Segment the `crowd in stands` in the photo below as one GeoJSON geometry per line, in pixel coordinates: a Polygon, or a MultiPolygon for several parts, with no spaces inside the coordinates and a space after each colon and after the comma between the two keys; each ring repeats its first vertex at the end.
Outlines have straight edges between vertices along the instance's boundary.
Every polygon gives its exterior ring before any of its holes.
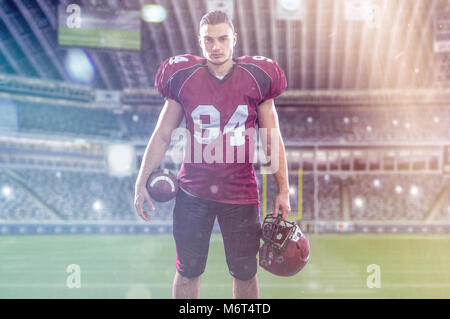
{"type": "Polygon", "coordinates": [[[360,175],[347,183],[350,190],[352,202],[352,219],[357,220],[424,220],[444,187],[448,186],[450,181],[437,174],[418,174],[414,175],[398,174],[393,175],[360,175]]]}
{"type": "MultiPolygon", "coordinates": [[[[14,174],[5,174],[0,167],[0,221],[51,221],[134,222],[138,220],[133,205],[135,176],[120,178],[110,176],[106,173],[77,171],[78,165],[69,170],[67,166],[56,164],[52,169],[14,168],[14,174]]],[[[312,172],[303,173],[300,180],[295,168],[290,170],[292,215],[296,216],[300,211],[304,220],[342,220],[344,216],[343,207],[348,207],[351,220],[424,220],[439,196],[446,187],[450,187],[450,180],[441,174],[413,173],[352,173],[348,171],[343,179],[338,172],[328,174],[322,170],[315,178],[312,172]]],[[[342,107],[292,108],[279,106],[278,111],[283,138],[288,142],[320,142],[429,142],[450,140],[450,106],[404,106],[371,108],[357,107],[342,107]]],[[[119,112],[103,109],[94,109],[23,102],[17,105],[19,130],[23,132],[57,134],[79,137],[99,137],[132,141],[138,140],[147,142],[156,125],[160,108],[152,107],[140,111],[126,110],[119,112]]],[[[263,191],[262,175],[257,173],[260,197],[266,193],[264,208],[269,213],[273,211],[273,201],[277,189],[273,176],[267,175],[267,190],[263,191]]],[[[170,222],[174,201],[162,204],[156,203],[155,221],[170,222]]],[[[28,162],[26,155],[16,159],[6,154],[0,154],[0,165],[13,163],[26,164],[30,167],[39,164],[36,160],[28,162]]],[[[436,219],[450,220],[450,198],[440,206],[436,219]]],[[[11,148],[12,146],[3,142],[3,147],[11,148]]],[[[35,151],[33,147],[26,147],[31,151],[35,151]]]]}
{"type": "MultiPolygon", "coordinates": [[[[59,171],[39,169],[14,169],[12,174],[0,173],[0,221],[31,221],[110,222],[128,222],[133,223],[139,220],[133,206],[135,176],[123,177],[112,177],[105,173],[59,171]]],[[[298,187],[298,175],[290,173],[292,216],[297,216],[300,211],[303,220],[314,220],[315,204],[318,212],[317,220],[334,221],[343,220],[343,201],[349,201],[351,220],[424,220],[441,192],[450,185],[450,180],[438,174],[423,175],[389,174],[362,174],[352,175],[345,178],[324,174],[318,175],[317,205],[314,198],[314,174],[301,175],[302,192],[299,200],[298,187]],[[349,198],[342,192],[345,186],[348,190],[349,198]]],[[[265,208],[268,214],[273,211],[273,203],[277,190],[276,182],[271,175],[267,175],[266,192],[263,191],[262,175],[257,173],[261,201],[266,201],[265,208]]],[[[167,222],[171,220],[174,200],[166,203],[156,203],[156,211],[152,212],[154,221],[167,222]]],[[[450,219],[450,200],[446,199],[436,218],[446,220],[450,219]]],[[[265,206],[261,202],[261,210],[265,206]]]]}
{"type": "Polygon", "coordinates": [[[4,174],[0,174],[0,192],[0,220],[12,222],[16,221],[20,221],[35,222],[33,221],[45,222],[50,221],[55,218],[50,212],[41,206],[38,202],[34,201],[28,192],[23,188],[14,183],[4,174]]]}
{"type": "Polygon", "coordinates": [[[148,140],[155,128],[159,116],[160,108],[150,108],[144,112],[124,112],[120,117],[124,122],[126,126],[127,131],[124,138],[128,138],[133,140],[137,139],[144,140],[148,140]]]}
{"type": "Polygon", "coordinates": [[[80,137],[100,137],[115,138],[119,137],[123,134],[117,120],[117,116],[110,111],[102,109],[93,109],[65,106],[54,106],[42,103],[21,103],[17,106],[18,114],[18,123],[20,132],[59,134],[80,137]]]}
{"type": "Polygon", "coordinates": [[[17,103],[18,123],[18,131],[28,133],[39,133],[44,134],[55,133],[70,137],[89,138],[105,138],[129,140],[147,140],[151,135],[156,125],[161,108],[154,107],[150,107],[144,111],[127,111],[114,112],[108,109],[94,109],[71,106],[60,106],[41,103],[34,103],[23,102],[17,103]]]}
{"type": "MultiPolygon", "coordinates": [[[[442,205],[438,215],[437,214],[436,219],[441,220],[450,220],[450,197],[448,197],[444,200],[443,205],[442,205]]],[[[448,187],[450,187],[449,185],[448,187]]]]}
{"type": "Polygon", "coordinates": [[[306,108],[286,109],[279,108],[278,112],[282,134],[289,142],[308,141],[320,141],[324,142],[331,141],[349,142],[360,141],[366,142],[377,141],[425,141],[448,140],[450,136],[450,107],[446,106],[396,107],[387,107],[383,106],[374,108],[353,107],[342,108],[334,107],[310,109],[306,108]]]}
{"type": "Polygon", "coordinates": [[[10,219],[16,220],[21,216],[16,215],[19,210],[14,208],[23,206],[32,213],[37,205],[39,206],[39,211],[46,212],[55,220],[66,221],[102,221],[106,222],[123,221],[135,221],[135,215],[131,213],[131,205],[133,201],[133,179],[112,177],[104,173],[77,172],[36,169],[13,170],[15,178],[3,173],[3,185],[9,185],[13,192],[8,196],[2,196],[0,200],[0,211],[9,211],[10,219]],[[28,188],[28,196],[21,196],[23,188],[28,188]],[[17,181],[21,183],[18,187],[17,181]]]}
{"type": "Polygon", "coordinates": [[[341,208],[340,185],[339,178],[332,176],[327,175],[325,176],[319,176],[318,181],[318,191],[319,219],[330,220],[338,220],[342,219],[341,208]]]}
{"type": "MultiPolygon", "coordinates": [[[[389,142],[420,141],[442,141],[450,138],[450,107],[444,106],[415,107],[411,106],[405,107],[383,107],[374,108],[352,107],[342,108],[338,107],[316,108],[300,108],[278,107],[278,113],[282,135],[285,140],[292,143],[299,142],[360,142],[385,141],[389,142]]],[[[127,124],[129,138],[136,139],[148,139],[155,126],[161,108],[150,108],[144,112],[126,112],[121,116],[127,124]]]]}
{"type": "MultiPolygon", "coordinates": [[[[282,106],[278,107],[280,126],[284,139],[288,142],[333,142],[412,141],[442,141],[450,138],[450,106],[431,105],[426,107],[422,106],[338,107],[318,107],[314,108],[300,107],[295,108],[282,106]]],[[[137,110],[126,110],[116,113],[107,109],[94,109],[65,106],[55,106],[42,103],[19,102],[17,107],[19,120],[19,130],[25,132],[52,132],[83,137],[95,136],[105,138],[120,138],[126,140],[148,140],[156,125],[161,107],[151,106],[137,110]]]]}
{"type": "MultiPolygon", "coordinates": [[[[296,217],[301,214],[303,220],[312,220],[314,215],[314,179],[312,174],[305,174],[300,177],[301,183],[301,194],[299,197],[299,177],[297,173],[290,173],[289,176],[290,187],[291,217],[296,217]]],[[[266,206],[267,213],[272,213],[274,209],[274,200],[277,193],[277,185],[275,179],[270,174],[266,176],[267,190],[264,194],[263,188],[262,174],[257,174],[260,197],[261,201],[266,200],[267,205],[266,206]],[[263,197],[266,194],[266,198],[263,197]]]]}

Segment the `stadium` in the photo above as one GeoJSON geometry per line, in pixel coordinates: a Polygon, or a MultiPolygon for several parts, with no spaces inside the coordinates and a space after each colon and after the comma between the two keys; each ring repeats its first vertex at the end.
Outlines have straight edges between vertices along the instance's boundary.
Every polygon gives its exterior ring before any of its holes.
{"type": "MultiPolygon", "coordinates": [[[[300,225],[310,242],[311,254],[307,266],[295,277],[280,278],[258,269],[262,298],[283,299],[338,298],[450,298],[450,105],[450,29],[450,2],[443,0],[157,0],[110,1],[94,0],[2,0],[0,8],[0,298],[170,298],[176,258],[172,232],[173,201],[158,203],[149,223],[139,218],[134,207],[134,188],[142,157],[165,100],[155,90],[155,74],[164,59],[186,53],[202,56],[197,40],[198,24],[203,14],[214,9],[226,11],[233,19],[239,38],[234,56],[263,56],[276,60],[286,73],[288,89],[275,100],[288,163],[292,212],[288,219],[300,225]]],[[[231,298],[231,281],[226,264],[220,229],[215,225],[207,266],[202,281],[201,298],[231,298]]],[[[255,163],[262,218],[273,211],[277,185],[262,163],[255,163]]],[[[181,166],[175,142],[160,165],[176,174],[181,166]]]]}

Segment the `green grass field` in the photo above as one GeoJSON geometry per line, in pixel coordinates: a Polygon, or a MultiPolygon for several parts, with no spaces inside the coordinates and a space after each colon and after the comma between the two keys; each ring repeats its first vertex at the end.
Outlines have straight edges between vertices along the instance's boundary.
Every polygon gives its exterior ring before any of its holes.
{"type": "MultiPolygon", "coordinates": [[[[53,236],[0,236],[0,298],[170,298],[172,281],[175,270],[175,251],[171,235],[129,235],[125,236],[87,235],[77,235],[53,236]],[[66,271],[69,264],[80,265],[81,288],[68,288],[66,282],[69,275],[66,271]]],[[[310,261],[303,271],[294,277],[286,278],[276,277],[259,268],[258,272],[262,298],[450,298],[450,236],[444,235],[309,235],[311,251],[310,261]],[[381,288],[368,288],[366,282],[371,273],[367,271],[367,266],[372,264],[380,265],[381,288]]],[[[201,298],[231,298],[231,280],[226,267],[223,245],[220,235],[213,235],[207,267],[202,279],[201,298]]]]}

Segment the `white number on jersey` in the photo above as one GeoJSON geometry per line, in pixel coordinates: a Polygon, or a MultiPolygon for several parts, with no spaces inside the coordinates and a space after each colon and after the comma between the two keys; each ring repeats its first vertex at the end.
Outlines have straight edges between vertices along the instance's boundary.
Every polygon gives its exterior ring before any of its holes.
{"type": "Polygon", "coordinates": [[[242,135],[245,131],[245,124],[248,118],[248,105],[239,105],[234,113],[224,128],[224,135],[230,132],[234,132],[234,135],[230,137],[230,146],[241,146],[245,144],[245,137],[242,135]]]}
{"type": "Polygon", "coordinates": [[[189,61],[188,58],[181,56],[174,56],[176,57],[171,57],[169,61],[170,66],[171,65],[175,63],[176,64],[182,62],[187,62],[189,61]]]}
{"type": "Polygon", "coordinates": [[[253,59],[258,61],[262,61],[264,60],[268,62],[273,62],[273,60],[269,58],[262,56],[253,56],[253,59]]]}
{"type": "Polygon", "coordinates": [[[198,126],[201,130],[205,130],[207,133],[207,137],[203,137],[201,131],[199,131],[194,127],[194,136],[199,143],[205,144],[209,144],[218,138],[220,131],[220,112],[212,105],[200,105],[192,111],[191,115],[195,126],[198,126]],[[203,123],[200,116],[209,116],[209,123],[203,123]]]}
{"type": "MultiPolygon", "coordinates": [[[[203,137],[201,132],[194,128],[194,136],[199,143],[205,144],[209,144],[213,142],[217,139],[220,133],[220,125],[221,113],[212,105],[200,105],[194,109],[191,114],[194,124],[194,125],[207,132],[207,136],[203,137]],[[199,116],[209,116],[209,123],[204,124],[199,116]]],[[[248,118],[248,105],[239,105],[224,128],[224,135],[233,131],[234,135],[230,137],[230,146],[241,146],[245,144],[245,138],[243,134],[245,131],[245,124],[248,118]]]]}

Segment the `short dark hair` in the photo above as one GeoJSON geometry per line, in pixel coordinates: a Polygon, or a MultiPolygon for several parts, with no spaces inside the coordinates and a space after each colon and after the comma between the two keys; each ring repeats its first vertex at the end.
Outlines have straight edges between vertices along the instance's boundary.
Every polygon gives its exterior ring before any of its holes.
{"type": "Polygon", "coordinates": [[[202,18],[200,22],[200,28],[204,25],[214,25],[222,23],[227,23],[230,27],[233,33],[235,32],[233,23],[229,16],[225,13],[226,12],[215,10],[217,11],[211,11],[205,14],[202,18]]]}

